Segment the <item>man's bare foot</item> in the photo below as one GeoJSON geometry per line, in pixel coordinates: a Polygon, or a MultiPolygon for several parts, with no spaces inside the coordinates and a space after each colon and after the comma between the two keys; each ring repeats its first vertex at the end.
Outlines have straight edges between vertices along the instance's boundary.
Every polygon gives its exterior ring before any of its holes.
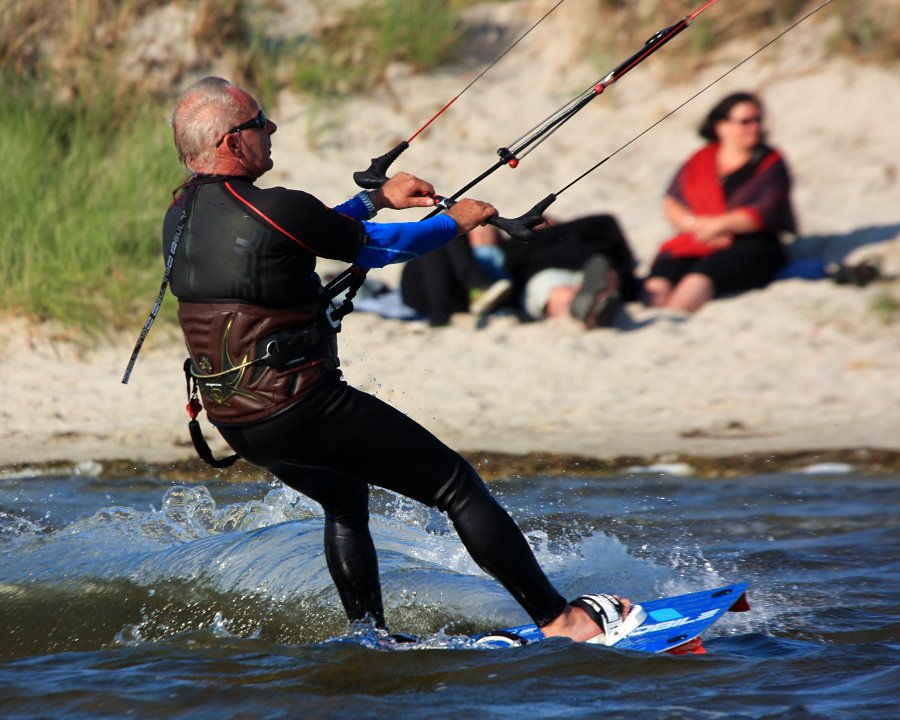
{"type": "MultiPolygon", "coordinates": [[[[563,613],[547,625],[543,626],[541,630],[546,637],[560,636],[569,638],[577,642],[584,642],[590,640],[603,633],[603,628],[598,626],[591,618],[585,610],[568,604],[563,613]]],[[[620,598],[616,594],[614,597],[622,603],[623,607],[621,615],[623,621],[630,614],[632,602],[627,598],[620,598]]]]}

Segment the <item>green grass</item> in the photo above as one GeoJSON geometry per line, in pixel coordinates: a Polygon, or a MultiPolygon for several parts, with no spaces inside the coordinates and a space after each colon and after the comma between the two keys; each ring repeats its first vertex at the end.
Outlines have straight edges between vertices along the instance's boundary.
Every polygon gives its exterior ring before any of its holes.
{"type": "Polygon", "coordinates": [[[429,0],[371,0],[343,13],[339,19],[317,36],[309,38],[298,48],[293,83],[297,89],[320,96],[363,92],[383,82],[389,65],[394,62],[405,62],[415,71],[422,72],[434,68],[454,58],[464,34],[464,26],[454,3],[429,0]]]}
{"type": "Polygon", "coordinates": [[[871,301],[870,307],[872,312],[879,321],[886,325],[892,324],[895,320],[900,312],[900,296],[896,287],[890,286],[889,288],[881,290],[875,295],[871,301]]]}
{"type": "Polygon", "coordinates": [[[877,63],[894,64],[900,59],[900,6],[890,0],[838,0],[834,5],[834,11],[837,22],[837,28],[828,39],[831,52],[838,53],[877,63]]]}
{"type": "Polygon", "coordinates": [[[184,173],[178,166],[166,126],[166,111],[160,103],[115,102],[99,93],[91,99],[59,104],[43,99],[33,86],[7,78],[0,81],[4,101],[0,106],[0,154],[6,159],[8,171],[0,177],[3,217],[0,227],[0,290],[4,310],[96,332],[126,326],[141,327],[143,312],[150,307],[162,267],[160,224],[169,200],[168,190],[177,185],[184,173]]]}
{"type": "MultiPolygon", "coordinates": [[[[163,6],[167,0],[75,0],[47,3],[42,0],[0,0],[0,152],[7,163],[0,182],[0,309],[99,333],[107,329],[139,328],[154,298],[162,269],[160,223],[172,189],[184,176],[172,147],[167,118],[171,98],[158,99],[112,75],[129,44],[128,30],[146,13],[163,6]]],[[[278,93],[288,84],[327,99],[343,92],[382,92],[389,64],[402,61],[415,71],[428,71],[456,59],[465,46],[466,27],[459,12],[478,0],[367,0],[324,26],[294,37],[276,37],[264,9],[275,12],[276,0],[197,0],[198,16],[191,30],[200,54],[237,83],[255,90],[264,106],[271,107],[278,93]]],[[[894,63],[900,58],[900,8],[894,0],[839,0],[819,16],[834,18],[830,47],[866,60],[894,63]]],[[[779,27],[816,5],[819,0],[748,0],[701,16],[682,50],[688,59],[701,57],[728,40],[773,25],[779,27]]],[[[645,3],[600,0],[605,12],[603,48],[611,49],[601,70],[606,73],[623,52],[639,45],[653,31],[696,7],[690,0],[651,0],[645,3]]],[[[876,311],[890,316],[894,310],[890,297],[876,311]]],[[[325,110],[310,122],[326,124],[333,121],[325,110]]],[[[672,63],[678,57],[676,46],[666,51],[672,63]]]]}

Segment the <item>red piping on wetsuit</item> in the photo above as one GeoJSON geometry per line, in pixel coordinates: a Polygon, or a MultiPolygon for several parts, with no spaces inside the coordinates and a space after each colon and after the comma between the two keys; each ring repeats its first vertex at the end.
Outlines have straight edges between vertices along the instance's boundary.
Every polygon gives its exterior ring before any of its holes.
{"type": "Polygon", "coordinates": [[[249,208],[270,225],[284,235],[292,240],[311,253],[316,254],[314,250],[282,228],[265,214],[237,193],[228,181],[222,183],[232,195],[245,206],[249,208]]]}

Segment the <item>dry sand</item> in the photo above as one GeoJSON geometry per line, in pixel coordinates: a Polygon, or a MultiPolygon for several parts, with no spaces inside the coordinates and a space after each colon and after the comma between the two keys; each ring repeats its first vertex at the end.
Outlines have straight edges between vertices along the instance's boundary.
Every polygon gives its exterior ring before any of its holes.
{"type": "MultiPolygon", "coordinates": [[[[349,381],[397,406],[469,456],[481,452],[573,454],[595,459],[634,456],[657,460],[685,454],[713,457],[874,447],[900,452],[900,323],[884,321],[872,306],[898,290],[896,281],[859,288],[791,279],[761,291],[711,303],[687,321],[632,305],[617,328],[584,332],[572,321],[521,324],[509,317],[490,317],[485,323],[463,314],[442,330],[355,312],[341,335],[343,368],[349,381]]],[[[609,161],[604,167],[562,195],[549,212],[558,219],[609,211],[618,217],[644,266],[668,231],[660,209],[661,195],[672,173],[699,141],[693,130],[713,101],[736,88],[759,91],[768,103],[773,143],[785,151],[795,176],[795,198],[806,250],[837,260],[851,251],[880,254],[889,272],[896,272],[900,241],[900,132],[900,73],[822,56],[817,39],[832,20],[802,26],[609,161]]],[[[0,433],[0,466],[121,459],[164,464],[193,457],[186,426],[182,343],[171,330],[155,327],[128,387],[119,382],[134,339],[133,335],[86,351],[20,319],[8,318],[0,326],[0,372],[6,381],[0,433]]],[[[576,3],[563,6],[541,30],[476,85],[407,152],[395,166],[429,179],[443,192],[455,190],[492,163],[495,150],[599,78],[605,70],[577,59],[584,9],[576,3]]],[[[280,123],[274,142],[275,169],[263,182],[305,188],[333,205],[355,192],[349,175],[414,130],[473,76],[475,69],[423,78],[398,67],[391,72],[391,94],[322,108],[285,94],[271,113],[280,123]]],[[[494,202],[505,215],[517,215],[613,151],[756,48],[750,41],[725,47],[715,65],[673,76],[665,71],[665,48],[616,85],[514,170],[505,168],[470,194],[494,202]]],[[[548,2],[518,2],[490,9],[499,22],[512,17],[513,9],[536,15],[548,2]]],[[[395,284],[396,267],[373,274],[395,284]]],[[[417,219],[386,212],[382,220],[417,219]]],[[[144,318],[135,317],[135,336],[144,318]]]]}

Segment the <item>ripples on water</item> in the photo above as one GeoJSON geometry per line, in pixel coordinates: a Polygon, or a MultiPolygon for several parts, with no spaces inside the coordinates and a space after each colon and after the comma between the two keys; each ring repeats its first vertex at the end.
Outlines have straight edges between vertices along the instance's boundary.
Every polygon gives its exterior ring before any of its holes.
{"type": "Polygon", "coordinates": [[[558,641],[517,649],[487,651],[469,647],[459,634],[528,622],[516,604],[468,558],[444,517],[389,493],[373,496],[372,525],[380,560],[390,627],[424,636],[424,646],[395,652],[369,650],[352,641],[323,560],[321,512],[317,505],[278,484],[176,485],[154,479],[107,480],[95,477],[0,477],[0,713],[1,717],[366,718],[598,717],[711,718],[725,717],[896,718],[900,688],[900,550],[898,478],[820,471],[713,480],[643,471],[615,478],[530,478],[496,482],[492,488],[526,531],[544,567],[565,594],[611,590],[640,601],[740,580],[749,582],[752,612],[729,615],[707,635],[707,656],[681,657],[640,655],[558,641]]]}

